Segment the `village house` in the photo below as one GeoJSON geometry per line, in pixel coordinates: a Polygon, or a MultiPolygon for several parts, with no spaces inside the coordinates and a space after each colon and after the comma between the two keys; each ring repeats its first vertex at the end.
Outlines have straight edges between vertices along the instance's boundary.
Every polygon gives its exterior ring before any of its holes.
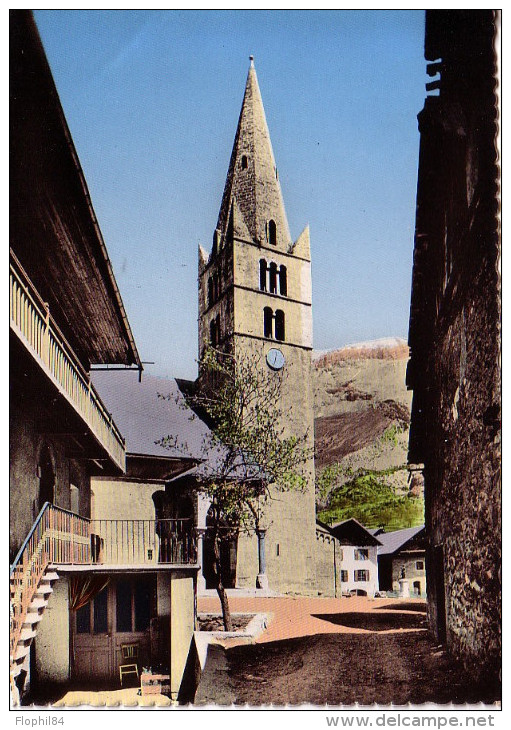
{"type": "MultiPolygon", "coordinates": [[[[201,492],[201,476],[214,473],[218,452],[210,448],[210,429],[188,406],[181,389],[186,382],[144,374],[141,382],[132,371],[95,371],[91,379],[126,439],[126,473],[120,476],[95,476],[92,480],[92,517],[107,514],[118,520],[142,518],[149,520],[176,520],[181,532],[187,533],[192,528],[197,537],[198,592],[203,593],[211,584],[212,548],[207,539],[207,521],[210,502],[201,492]],[[165,437],[170,437],[166,446],[159,442],[165,437]]],[[[235,587],[236,565],[235,544],[225,564],[227,587],[235,587]]],[[[150,561],[157,562],[157,552],[152,549],[150,561]]]]}
{"type": "Polygon", "coordinates": [[[335,578],[335,591],[333,595],[349,595],[374,596],[378,591],[378,549],[381,544],[379,539],[375,536],[355,519],[351,518],[329,526],[316,519],[318,542],[331,544],[328,535],[335,540],[332,546],[333,567],[335,578]]]}
{"type": "Polygon", "coordinates": [[[430,10],[426,12],[425,56],[432,81],[425,87],[429,93],[419,117],[420,144],[409,340],[411,352],[406,381],[413,394],[408,460],[424,471],[428,613],[432,631],[454,656],[462,660],[469,676],[498,686],[501,663],[501,494],[500,237],[498,213],[498,114],[497,91],[499,11],[486,10],[430,10]]]}
{"type": "Polygon", "coordinates": [[[370,531],[382,543],[378,548],[377,558],[378,563],[379,592],[400,592],[400,580],[406,579],[410,595],[414,597],[426,597],[425,540],[425,529],[423,525],[417,527],[407,528],[387,533],[380,529],[370,531]]]}
{"type": "MultiPolygon", "coordinates": [[[[158,664],[167,677],[172,698],[184,692],[182,680],[195,625],[196,545],[191,525],[165,516],[157,522],[154,514],[121,517],[113,513],[113,503],[94,503],[90,485],[91,477],[111,478],[127,473],[126,448],[122,434],[91,381],[91,366],[113,366],[131,369],[138,380],[142,366],[78,159],[31,12],[11,10],[11,86],[10,335],[10,662],[11,694],[15,704],[28,689],[45,684],[65,684],[75,680],[118,686],[124,681],[139,681],[140,669],[158,664]],[[173,537],[163,542],[162,535],[173,537]]],[[[189,469],[191,463],[175,459],[155,472],[166,477],[189,469]]],[[[146,462],[134,459],[127,467],[143,474],[146,462]]]]}

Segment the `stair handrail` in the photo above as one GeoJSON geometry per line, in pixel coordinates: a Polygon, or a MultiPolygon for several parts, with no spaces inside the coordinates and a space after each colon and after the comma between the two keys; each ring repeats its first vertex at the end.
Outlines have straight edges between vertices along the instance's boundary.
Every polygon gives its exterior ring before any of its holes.
{"type": "MultiPolygon", "coordinates": [[[[17,554],[10,569],[10,579],[13,580],[16,570],[26,561],[27,565],[22,569],[22,573],[18,582],[14,579],[13,593],[10,604],[10,644],[11,662],[14,657],[24,621],[25,621],[29,606],[35,593],[40,577],[50,562],[46,556],[41,562],[36,576],[32,575],[33,561],[36,551],[32,549],[32,554],[27,558],[26,554],[31,548],[31,541],[50,509],[51,503],[45,502],[17,554]]],[[[38,553],[39,545],[43,541],[46,530],[44,530],[38,541],[38,553]]]]}
{"type": "MultiPolygon", "coordinates": [[[[31,602],[35,594],[42,576],[51,563],[62,557],[59,552],[59,543],[64,542],[61,535],[67,535],[66,531],[54,527],[52,516],[59,514],[67,515],[71,518],[78,518],[87,528],[90,533],[90,520],[63,508],[56,506],[49,502],[45,502],[20,548],[10,568],[10,579],[14,582],[10,616],[10,641],[11,657],[14,656],[24,622],[31,602]],[[18,580],[15,574],[16,570],[21,568],[21,573],[18,580]],[[37,538],[37,531],[42,528],[41,534],[37,538]],[[46,525],[41,524],[46,520],[46,525]]],[[[74,547],[81,547],[73,542],[73,531],[69,531],[71,551],[68,555],[74,563],[74,547]]],[[[82,562],[89,562],[88,547],[90,536],[87,540],[87,554],[82,562]]]]}
{"type": "Polygon", "coordinates": [[[25,549],[30,539],[34,533],[46,510],[51,506],[51,502],[45,502],[42,507],[33,524],[30,530],[17,553],[10,568],[10,577],[13,573],[22,556],[25,549]]]}

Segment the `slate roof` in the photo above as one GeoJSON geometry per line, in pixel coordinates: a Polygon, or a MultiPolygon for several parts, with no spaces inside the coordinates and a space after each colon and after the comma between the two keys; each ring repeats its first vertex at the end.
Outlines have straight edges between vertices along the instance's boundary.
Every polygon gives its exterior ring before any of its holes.
{"type": "Polygon", "coordinates": [[[374,529],[369,531],[374,535],[376,535],[382,546],[378,550],[378,555],[392,554],[399,551],[408,541],[417,536],[420,532],[425,530],[424,525],[413,527],[386,533],[384,532],[380,533],[374,529]]]}
{"type": "Polygon", "coordinates": [[[92,380],[106,408],[112,415],[115,422],[126,441],[126,450],[128,454],[134,454],[163,457],[204,459],[202,444],[210,433],[206,424],[187,407],[176,380],[152,376],[144,373],[140,383],[137,370],[109,370],[91,372],[92,380]],[[187,446],[183,449],[166,447],[154,443],[166,435],[177,436],[177,442],[187,446]],[[167,400],[159,399],[158,394],[171,397],[167,400]]]}
{"type": "Polygon", "coordinates": [[[332,535],[336,537],[342,545],[367,546],[377,546],[381,545],[379,537],[375,537],[373,533],[365,527],[354,518],[352,518],[336,523],[330,526],[320,523],[320,527],[324,529],[328,529],[332,535]]]}
{"type": "MultiPolygon", "coordinates": [[[[194,459],[200,463],[176,478],[197,476],[209,477],[222,471],[220,465],[223,451],[221,446],[211,446],[210,439],[211,431],[204,421],[187,406],[183,392],[193,384],[187,381],[164,378],[143,374],[140,383],[137,370],[98,370],[91,373],[91,379],[108,411],[125,439],[127,454],[171,458],[194,459]],[[155,442],[168,435],[176,438],[176,447],[168,448],[155,442]],[[159,394],[170,397],[159,398],[159,394]]],[[[245,470],[241,466],[239,474],[245,476],[245,470]]],[[[233,468],[232,475],[236,476],[237,470],[233,468]]]]}

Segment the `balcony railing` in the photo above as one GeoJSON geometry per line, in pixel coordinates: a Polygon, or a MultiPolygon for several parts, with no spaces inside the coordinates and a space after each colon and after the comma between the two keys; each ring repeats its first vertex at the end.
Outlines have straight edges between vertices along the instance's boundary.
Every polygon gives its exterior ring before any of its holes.
{"type": "Polygon", "coordinates": [[[34,286],[11,251],[10,278],[10,325],[46,373],[73,406],[117,466],[125,471],[125,446],[123,438],[92,385],[88,374],[67,342],[49,312],[48,306],[43,302],[34,286]]]}
{"type": "Polygon", "coordinates": [[[197,562],[196,538],[192,518],[185,519],[137,520],[92,520],[90,524],[92,553],[92,561],[97,564],[110,565],[188,564],[197,562]]]}

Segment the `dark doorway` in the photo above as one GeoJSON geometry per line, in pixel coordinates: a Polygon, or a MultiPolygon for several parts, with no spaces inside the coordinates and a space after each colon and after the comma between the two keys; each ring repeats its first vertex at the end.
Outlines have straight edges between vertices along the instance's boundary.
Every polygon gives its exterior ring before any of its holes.
{"type": "Polygon", "coordinates": [[[155,508],[155,529],[159,538],[158,561],[163,563],[180,562],[184,557],[189,548],[189,541],[194,522],[194,508],[192,498],[187,493],[170,493],[162,490],[153,493],[152,497],[155,508]]]}
{"type": "Polygon", "coordinates": [[[379,590],[390,591],[394,590],[393,589],[392,555],[389,560],[386,555],[378,559],[378,576],[379,590]]]}

